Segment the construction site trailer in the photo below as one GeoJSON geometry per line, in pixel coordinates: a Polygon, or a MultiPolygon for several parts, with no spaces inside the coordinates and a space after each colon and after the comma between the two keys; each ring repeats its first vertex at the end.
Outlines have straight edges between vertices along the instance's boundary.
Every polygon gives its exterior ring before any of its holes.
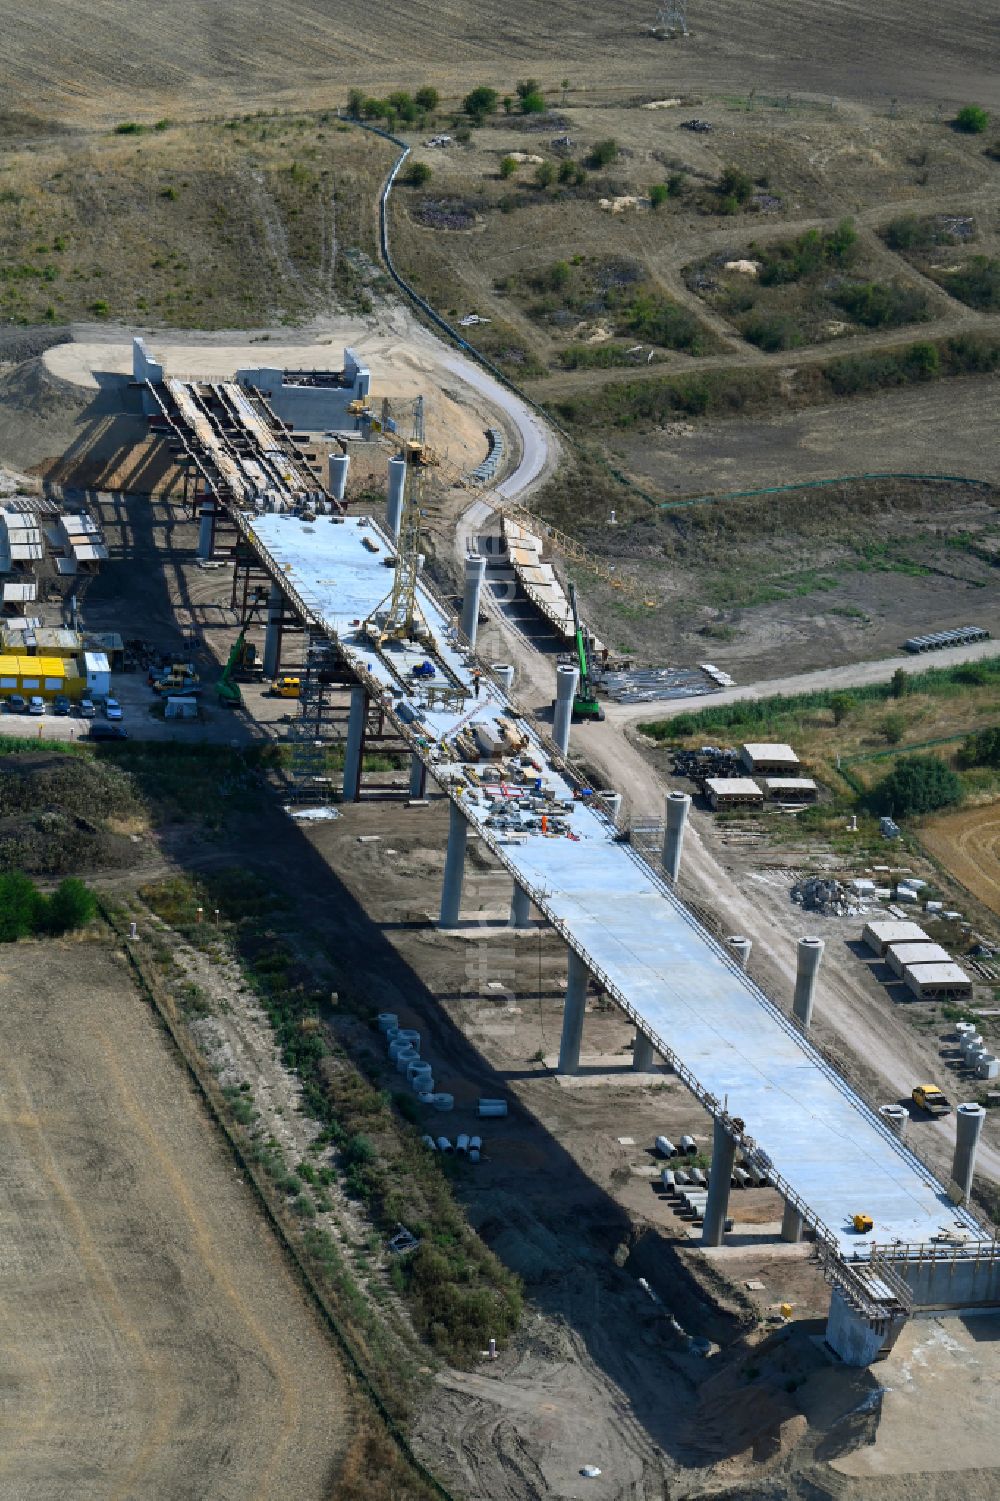
{"type": "Polygon", "coordinates": [[[887,964],[894,974],[902,978],[907,968],[914,965],[937,964],[941,963],[948,964],[952,962],[950,954],[938,944],[929,942],[912,942],[892,944],[887,948],[884,956],[887,964]]]}
{"type": "Polygon", "coordinates": [[[922,1000],[947,999],[970,999],[972,995],[972,982],[962,969],[953,962],[909,965],[905,970],[903,976],[905,982],[916,998],[922,1000]]]}
{"type": "Polygon", "coordinates": [[[706,778],[704,785],[705,794],[714,810],[740,806],[762,807],[763,803],[763,795],[757,784],[751,778],[706,778]]]}
{"type": "Polygon", "coordinates": [[[110,665],[107,657],[104,653],[96,652],[85,652],[84,657],[84,665],[88,692],[92,695],[105,696],[111,692],[110,672],[110,665]]]}
{"type": "Polygon", "coordinates": [[[75,664],[67,664],[63,659],[22,655],[14,656],[0,656],[0,694],[16,693],[26,696],[38,696],[49,699],[59,694],[69,693],[76,679],[75,664]],[[75,667],[71,674],[67,673],[67,665],[75,667]]]}
{"type": "Polygon", "coordinates": [[[769,799],[786,802],[814,802],[818,796],[818,787],[814,779],[799,777],[766,777],[764,781],[764,790],[769,799]]]}
{"type": "Polygon", "coordinates": [[[870,950],[882,958],[891,944],[932,942],[916,922],[905,920],[876,920],[865,925],[862,934],[862,940],[870,950]]]}
{"type": "Polygon", "coordinates": [[[752,774],[799,775],[800,761],[792,747],[786,744],[748,743],[740,748],[740,759],[747,770],[752,774]]]}

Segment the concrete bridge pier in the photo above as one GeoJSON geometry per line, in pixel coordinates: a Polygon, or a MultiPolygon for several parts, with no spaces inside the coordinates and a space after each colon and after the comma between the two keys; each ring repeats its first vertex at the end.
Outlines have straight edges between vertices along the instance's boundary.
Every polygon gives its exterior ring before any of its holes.
{"type": "Polygon", "coordinates": [[[958,1104],[956,1111],[956,1124],[957,1132],[952,1171],[952,1178],[956,1187],[962,1193],[962,1202],[968,1205],[974,1174],[977,1150],[987,1111],[981,1105],[972,1102],[958,1104]]]}
{"type": "Polygon", "coordinates": [[[734,959],[745,972],[747,968],[752,946],[752,940],[742,935],[730,935],[726,940],[726,945],[731,951],[734,959]]]}
{"type": "Polygon", "coordinates": [[[280,670],[281,642],[281,627],[283,612],[283,596],[279,584],[272,583],[270,589],[263,656],[263,670],[265,681],[274,681],[280,670]]]}
{"type": "Polygon", "coordinates": [[[656,1054],[652,1043],[645,1034],[638,1032],[634,1040],[632,1058],[632,1070],[639,1072],[649,1072],[653,1071],[656,1054]]]}
{"type": "Polygon", "coordinates": [[[701,1245],[708,1247],[719,1247],[723,1242],[733,1170],[735,1164],[737,1143],[722,1121],[716,1119],[714,1123],[712,1160],[709,1178],[708,1194],[705,1209],[701,1245]]]}
{"type": "Polygon", "coordinates": [[[409,780],[409,797],[418,799],[424,797],[426,789],[426,767],[419,756],[414,753],[411,757],[409,780]]]}
{"type": "Polygon", "coordinates": [[[568,755],[573,706],[579,677],[578,669],[570,665],[559,665],[556,671],[556,684],[557,694],[553,709],[553,740],[560,754],[564,756],[568,755]]]}
{"type": "Polygon", "coordinates": [[[388,460],[388,482],[385,520],[386,528],[393,542],[398,542],[401,527],[406,479],[406,463],[403,458],[393,457],[388,460]]]}
{"type": "Polygon", "coordinates": [[[476,554],[468,554],[465,559],[464,571],[465,585],[460,625],[462,633],[473,648],[476,643],[478,628],[482,587],[487,564],[486,558],[476,554]]]}
{"type": "Polygon", "coordinates": [[[215,516],[215,502],[206,502],[199,512],[199,533],[196,557],[203,561],[211,559],[214,550],[215,516]]]}
{"type": "Polygon", "coordinates": [[[781,1226],[781,1240],[795,1244],[802,1240],[804,1231],[804,1223],[803,1216],[792,1203],[786,1201],[781,1226]]]}
{"type": "Polygon", "coordinates": [[[665,804],[666,817],[662,855],[662,862],[666,875],[672,884],[676,884],[679,872],[685,827],[691,804],[691,796],[677,791],[671,791],[666,795],[665,804]]]}
{"type": "Polygon", "coordinates": [[[797,944],[797,972],[793,1003],[793,1014],[800,1022],[803,1032],[808,1033],[810,1027],[815,998],[815,993],[818,971],[825,945],[824,941],[817,937],[802,937],[797,944]]]}
{"type": "Polygon", "coordinates": [[[442,928],[454,927],[458,924],[461,908],[468,829],[468,822],[456,802],[452,801],[450,806],[449,831],[441,900],[439,924],[442,928]]]}
{"type": "Polygon", "coordinates": [[[531,901],[528,891],[515,880],[513,884],[510,918],[510,926],[517,929],[522,929],[528,927],[530,919],[531,901]]]}
{"type": "Polygon", "coordinates": [[[578,1073],[589,975],[586,965],[572,949],[568,951],[568,977],[557,1073],[572,1075],[578,1073]]]}
{"type": "Polygon", "coordinates": [[[367,692],[363,684],[354,684],[351,689],[350,704],[345,752],[342,795],[344,802],[357,801],[360,793],[364,731],[367,713],[367,692]]]}

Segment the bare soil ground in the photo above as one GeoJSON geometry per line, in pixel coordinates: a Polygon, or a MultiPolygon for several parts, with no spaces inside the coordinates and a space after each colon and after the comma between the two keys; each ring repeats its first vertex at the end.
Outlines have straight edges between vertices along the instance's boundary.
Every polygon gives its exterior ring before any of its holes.
{"type": "Polygon", "coordinates": [[[1,1015],[8,1297],[4,1319],[6,1385],[0,1490],[27,1501],[61,1495],[140,1497],[327,1497],[347,1433],[347,1396],[337,1357],[175,1057],[116,957],[100,942],[67,942],[38,945],[8,946],[3,954],[1,1015]]]}

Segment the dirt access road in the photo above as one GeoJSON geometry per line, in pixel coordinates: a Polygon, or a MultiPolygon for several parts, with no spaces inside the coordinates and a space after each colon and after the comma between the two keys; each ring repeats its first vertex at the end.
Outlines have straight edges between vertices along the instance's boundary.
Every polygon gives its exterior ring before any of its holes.
{"type": "Polygon", "coordinates": [[[279,1246],[147,1006],[133,987],[123,963],[102,941],[46,943],[5,945],[0,973],[0,1136],[3,1157],[4,1295],[2,1325],[4,1389],[0,1410],[0,1495],[21,1501],[51,1501],[71,1494],[78,1501],[251,1501],[326,1501],[349,1424],[344,1381],[332,1345],[290,1273],[279,1246]]]}

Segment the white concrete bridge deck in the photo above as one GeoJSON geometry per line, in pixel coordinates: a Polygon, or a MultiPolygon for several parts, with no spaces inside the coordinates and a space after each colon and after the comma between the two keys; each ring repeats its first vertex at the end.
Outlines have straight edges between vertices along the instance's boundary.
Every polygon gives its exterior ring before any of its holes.
{"type": "MultiPolygon", "coordinates": [[[[409,645],[390,647],[383,656],[357,627],[390,591],[392,549],[384,533],[363,520],[246,515],[242,521],[269,569],[312,620],[330,634],[361,678],[391,696],[386,703],[405,736],[426,759],[436,779],[456,797],[467,818],[601,982],[712,1111],[743,1120],[746,1133],[769,1160],[781,1190],[842,1256],[866,1255],[869,1242],[927,1245],[943,1232],[962,1231],[973,1241],[988,1239],[972,1214],[952,1204],[943,1186],[859,1098],[671,893],[662,879],[621,842],[601,809],[586,801],[573,801],[574,783],[526,723],[533,766],[492,772],[480,761],[469,778],[462,764],[442,759],[439,746],[473,723],[489,726],[512,723],[508,701],[484,676],[479,699],[469,695],[461,709],[427,708],[427,690],[409,672],[425,655],[409,645]],[[533,828],[517,832],[496,826],[496,807],[505,806],[515,778],[533,790],[537,778],[570,806],[564,820],[573,837],[533,828]],[[858,1237],[849,1226],[857,1211],[874,1217],[874,1236],[858,1237]]],[[[420,603],[448,668],[458,682],[470,687],[473,667],[453,635],[451,620],[424,589],[420,603]]]]}

